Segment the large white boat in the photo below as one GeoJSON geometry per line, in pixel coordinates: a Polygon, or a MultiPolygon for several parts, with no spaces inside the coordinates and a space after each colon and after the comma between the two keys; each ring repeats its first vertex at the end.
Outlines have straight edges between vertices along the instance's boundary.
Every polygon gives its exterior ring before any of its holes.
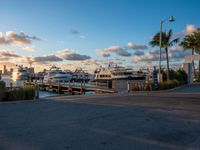
{"type": "Polygon", "coordinates": [[[57,67],[56,66],[52,66],[49,71],[47,71],[44,77],[43,83],[44,81],[44,83],[48,83],[63,82],[67,82],[71,80],[72,78],[72,74],[70,72],[66,72],[61,70],[57,67]]]}
{"type": "Polygon", "coordinates": [[[17,80],[28,80],[29,76],[29,74],[27,70],[28,69],[23,68],[23,66],[21,65],[16,65],[17,68],[14,70],[11,76],[12,79],[17,80]]]}
{"type": "Polygon", "coordinates": [[[117,66],[113,66],[109,65],[107,68],[103,68],[103,67],[100,68],[95,70],[94,74],[94,78],[93,81],[102,82],[107,82],[109,80],[143,80],[145,79],[145,75],[142,73],[135,71],[131,70],[133,69],[128,68],[120,67],[116,65],[117,66]]]}
{"type": "Polygon", "coordinates": [[[80,82],[83,81],[88,82],[91,78],[90,74],[85,71],[81,68],[77,68],[73,73],[73,75],[72,80],[76,82],[80,82]]]}

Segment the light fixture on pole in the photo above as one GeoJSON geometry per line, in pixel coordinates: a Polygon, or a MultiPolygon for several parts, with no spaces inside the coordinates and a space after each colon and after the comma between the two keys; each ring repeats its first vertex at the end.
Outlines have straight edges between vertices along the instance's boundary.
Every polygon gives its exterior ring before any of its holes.
{"type": "MultiPolygon", "coordinates": [[[[161,54],[162,46],[162,28],[163,24],[168,18],[164,20],[161,20],[160,25],[160,36],[159,43],[160,47],[159,56],[159,67],[158,76],[159,82],[163,82],[161,80],[161,56],[162,52],[161,54]]],[[[174,22],[175,20],[173,16],[170,16],[169,18],[169,22],[174,22]]]]}

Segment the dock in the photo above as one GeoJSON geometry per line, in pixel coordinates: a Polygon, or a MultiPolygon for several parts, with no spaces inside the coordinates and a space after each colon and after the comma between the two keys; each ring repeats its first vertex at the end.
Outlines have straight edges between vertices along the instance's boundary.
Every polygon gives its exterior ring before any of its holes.
{"type": "Polygon", "coordinates": [[[37,82],[39,83],[33,82],[25,82],[25,86],[28,85],[30,85],[36,87],[36,89],[43,91],[52,91],[60,93],[67,93],[71,95],[83,95],[87,92],[93,92],[97,94],[110,93],[115,93],[117,92],[113,89],[112,89],[105,87],[101,87],[89,86],[84,83],[81,82],[80,84],[68,82],[69,83],[54,83],[48,84],[50,83],[37,82]]]}

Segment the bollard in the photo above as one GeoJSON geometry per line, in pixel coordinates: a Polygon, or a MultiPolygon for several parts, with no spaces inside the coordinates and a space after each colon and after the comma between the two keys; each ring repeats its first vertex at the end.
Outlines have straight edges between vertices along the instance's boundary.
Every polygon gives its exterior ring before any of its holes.
{"type": "Polygon", "coordinates": [[[40,85],[36,84],[36,90],[35,88],[36,92],[35,98],[38,99],[39,99],[39,86],[40,85]]]}
{"type": "Polygon", "coordinates": [[[12,83],[12,82],[10,82],[10,91],[12,91],[12,86],[13,88],[12,83]]]}
{"type": "Polygon", "coordinates": [[[68,95],[70,95],[70,81],[68,81],[68,95]]]}
{"type": "Polygon", "coordinates": [[[58,88],[58,92],[60,95],[62,91],[61,90],[61,85],[59,81],[58,88]]]}
{"type": "Polygon", "coordinates": [[[81,89],[80,94],[83,94],[83,84],[81,80],[81,89]]]}
{"type": "Polygon", "coordinates": [[[129,93],[130,91],[130,82],[127,82],[127,87],[129,93]]]}

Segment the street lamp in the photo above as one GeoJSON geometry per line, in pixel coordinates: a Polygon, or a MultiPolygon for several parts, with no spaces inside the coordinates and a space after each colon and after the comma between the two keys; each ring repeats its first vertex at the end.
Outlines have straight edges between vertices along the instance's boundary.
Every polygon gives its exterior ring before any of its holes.
{"type": "Polygon", "coordinates": [[[171,17],[164,19],[166,20],[161,20],[160,25],[160,39],[159,43],[160,47],[159,56],[159,82],[161,82],[161,56],[162,42],[162,29],[163,23],[167,20],[170,22],[174,22],[175,20],[173,16],[169,16],[171,17]]]}

